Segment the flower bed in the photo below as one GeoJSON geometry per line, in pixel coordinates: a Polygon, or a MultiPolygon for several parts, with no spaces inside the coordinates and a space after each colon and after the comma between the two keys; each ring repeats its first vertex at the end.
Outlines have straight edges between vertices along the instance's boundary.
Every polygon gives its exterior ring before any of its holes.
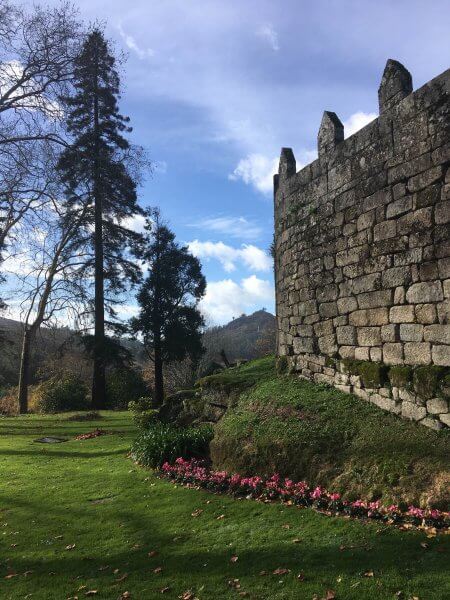
{"type": "Polygon", "coordinates": [[[160,471],[161,475],[184,485],[193,485],[217,493],[228,493],[237,497],[251,498],[267,502],[280,501],[288,504],[312,508],[328,514],[374,519],[392,524],[441,529],[448,529],[450,525],[450,514],[436,509],[426,509],[410,506],[405,511],[396,505],[385,507],[379,501],[369,502],[358,500],[351,502],[343,500],[339,493],[331,493],[319,486],[312,488],[305,481],[295,482],[287,478],[283,479],[277,474],[265,479],[259,476],[243,477],[237,474],[230,474],[224,471],[212,471],[204,462],[179,458],[172,464],[164,463],[160,471]]]}

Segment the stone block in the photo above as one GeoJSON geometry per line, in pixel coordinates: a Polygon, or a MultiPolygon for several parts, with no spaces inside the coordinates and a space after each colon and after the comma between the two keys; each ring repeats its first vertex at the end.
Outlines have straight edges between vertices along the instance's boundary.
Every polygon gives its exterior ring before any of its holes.
{"type": "Polygon", "coordinates": [[[395,237],[397,232],[396,225],[396,220],[389,220],[380,223],[374,226],[373,231],[373,238],[375,242],[395,237]]]}
{"type": "Polygon", "coordinates": [[[442,167],[443,166],[439,165],[428,170],[415,176],[410,178],[407,183],[407,187],[409,192],[415,192],[425,188],[442,178],[442,167]]]}
{"type": "MultiPolygon", "coordinates": [[[[403,364],[403,344],[399,343],[383,343],[383,360],[385,364],[392,365],[403,364]]],[[[355,352],[355,358],[356,356],[356,350],[355,352]]]]}
{"type": "Polygon", "coordinates": [[[392,303],[392,290],[380,290],[378,291],[362,293],[357,296],[358,305],[360,309],[374,308],[386,306],[390,306],[392,303]]]}
{"type": "Polygon", "coordinates": [[[430,228],[432,224],[432,207],[426,207],[407,214],[397,220],[397,233],[400,235],[405,235],[414,232],[425,230],[430,228]]]}
{"type": "Polygon", "coordinates": [[[379,347],[371,347],[370,350],[370,360],[374,362],[382,362],[382,356],[383,358],[382,349],[379,347]]]}
{"type": "Polygon", "coordinates": [[[401,266],[399,267],[395,267],[385,270],[382,275],[382,287],[385,288],[395,287],[407,285],[411,284],[411,271],[409,266],[401,266]]]}
{"type": "Polygon", "coordinates": [[[442,301],[444,299],[442,285],[440,281],[426,281],[428,282],[415,283],[406,291],[406,298],[407,302],[414,304],[442,301]]]}
{"type": "Polygon", "coordinates": [[[319,350],[324,354],[330,356],[336,353],[337,351],[336,339],[334,335],[331,335],[318,338],[318,342],[319,350]]]}
{"type": "Polygon", "coordinates": [[[402,304],[405,302],[406,296],[405,288],[402,286],[398,286],[394,291],[394,305],[402,304]]]}
{"type": "Polygon", "coordinates": [[[344,345],[339,347],[339,356],[344,359],[346,358],[353,359],[355,358],[355,346],[348,346],[344,345]]]}
{"type": "Polygon", "coordinates": [[[406,364],[412,365],[416,365],[431,364],[431,348],[429,342],[406,342],[404,345],[404,359],[406,364]]]}
{"type": "Polygon", "coordinates": [[[419,276],[421,281],[435,280],[439,278],[438,265],[437,261],[429,261],[419,265],[419,276]]]}
{"type": "Polygon", "coordinates": [[[444,345],[433,345],[432,352],[433,364],[441,366],[450,366],[450,346],[444,345]]]}
{"type": "Polygon", "coordinates": [[[310,353],[314,353],[315,349],[314,338],[300,337],[295,337],[293,340],[293,346],[295,354],[310,353]]]}
{"type": "Polygon", "coordinates": [[[383,325],[381,328],[381,338],[383,342],[393,342],[397,341],[398,337],[398,326],[394,324],[391,324],[387,325],[383,325]]]}
{"type": "Polygon", "coordinates": [[[394,412],[396,408],[396,402],[392,399],[384,397],[381,395],[376,393],[370,395],[370,401],[377,406],[382,409],[390,412],[394,412]]]}
{"type": "Polygon", "coordinates": [[[355,327],[351,326],[342,326],[336,328],[336,332],[337,342],[340,345],[346,345],[350,346],[356,344],[356,332],[355,327]]]}
{"type": "Polygon", "coordinates": [[[444,302],[436,304],[437,316],[438,322],[442,324],[450,323],[450,300],[445,300],[444,302]]]}
{"type": "Polygon", "coordinates": [[[369,347],[356,347],[355,350],[355,359],[357,360],[361,360],[365,361],[369,360],[370,357],[369,352],[369,347]]]}
{"type": "Polygon", "coordinates": [[[356,298],[351,296],[346,297],[337,299],[337,305],[339,314],[346,314],[351,312],[357,310],[358,306],[356,298]]]}
{"type": "Polygon", "coordinates": [[[319,305],[319,313],[322,318],[329,318],[334,317],[338,315],[338,311],[336,302],[330,302],[326,303],[323,303],[319,305]]]}
{"type": "Polygon", "coordinates": [[[435,323],[437,319],[437,315],[436,306],[433,304],[420,304],[415,306],[415,314],[417,322],[423,324],[428,324],[435,323]]]}
{"type": "Polygon", "coordinates": [[[355,278],[352,283],[352,290],[354,294],[359,294],[364,292],[368,292],[372,291],[379,290],[381,286],[381,273],[373,273],[371,274],[355,278]]]}
{"type": "MultiPolygon", "coordinates": [[[[388,205],[386,209],[386,215],[387,219],[392,219],[390,218],[396,217],[405,213],[412,209],[412,196],[404,196],[393,202],[388,205]]],[[[398,184],[402,186],[404,191],[404,184],[398,184]]],[[[394,195],[395,198],[395,192],[394,195]]]]}
{"type": "Polygon", "coordinates": [[[434,417],[426,417],[420,421],[420,424],[425,426],[431,429],[437,430],[441,430],[444,426],[438,418],[434,417]]]}
{"type": "Polygon", "coordinates": [[[369,400],[370,398],[370,396],[368,392],[363,388],[358,387],[354,387],[353,390],[353,394],[360,398],[365,400],[369,400]]]}
{"type": "Polygon", "coordinates": [[[358,342],[359,346],[378,346],[382,344],[380,327],[361,327],[357,330],[357,334],[358,342]]]}
{"type": "Polygon", "coordinates": [[[405,418],[417,421],[423,419],[426,415],[426,411],[425,407],[419,406],[411,402],[403,401],[401,409],[401,415],[405,418]]]}
{"type": "Polygon", "coordinates": [[[443,201],[445,202],[440,202],[436,204],[435,209],[435,220],[436,224],[442,224],[450,222],[450,201],[443,201]]]}
{"type": "Polygon", "coordinates": [[[363,230],[367,228],[372,227],[375,222],[375,212],[373,209],[372,211],[366,212],[359,216],[356,223],[357,229],[359,231],[363,230]]]}
{"type": "Polygon", "coordinates": [[[439,418],[442,423],[448,427],[450,427],[450,413],[445,413],[447,414],[443,414],[439,415],[439,418]]]}
{"type": "Polygon", "coordinates": [[[400,324],[400,341],[414,341],[421,342],[424,338],[424,329],[423,325],[417,324],[413,324],[410,323],[406,324],[400,324]]]}
{"type": "Polygon", "coordinates": [[[438,261],[438,266],[439,276],[441,279],[445,279],[450,278],[450,257],[446,257],[439,260],[438,261]]]}
{"type": "Polygon", "coordinates": [[[425,326],[424,331],[424,340],[433,342],[437,343],[450,345],[450,324],[433,324],[425,326]]]}
{"type": "Polygon", "coordinates": [[[415,315],[414,306],[410,305],[405,305],[403,306],[393,306],[390,310],[389,315],[389,319],[391,323],[413,323],[415,320],[415,315]]]}
{"type": "Polygon", "coordinates": [[[439,398],[434,398],[427,401],[426,405],[428,413],[434,414],[447,413],[449,408],[447,400],[439,398]]]}

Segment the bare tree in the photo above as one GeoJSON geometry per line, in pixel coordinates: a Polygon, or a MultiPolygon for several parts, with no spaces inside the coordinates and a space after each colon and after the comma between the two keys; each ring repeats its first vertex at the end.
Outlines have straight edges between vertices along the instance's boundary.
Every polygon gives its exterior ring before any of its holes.
{"type": "Polygon", "coordinates": [[[59,99],[67,93],[73,68],[73,59],[77,52],[81,33],[76,11],[71,4],[64,2],[53,8],[46,8],[36,5],[26,8],[9,0],[0,0],[0,259],[11,234],[17,225],[30,211],[41,208],[43,202],[49,200],[48,160],[54,161],[56,148],[65,146],[63,125],[64,108],[59,99]]]}
{"type": "Polygon", "coordinates": [[[21,244],[16,251],[16,271],[15,276],[20,283],[21,306],[23,317],[23,335],[21,355],[18,399],[20,412],[25,413],[28,409],[28,388],[30,377],[30,356],[32,345],[41,326],[55,325],[61,318],[65,323],[69,320],[79,321],[86,312],[86,306],[88,302],[86,286],[82,271],[86,258],[86,250],[81,242],[78,229],[85,216],[82,209],[68,213],[66,208],[54,201],[42,210],[35,220],[32,228],[27,228],[26,242],[21,244]]]}

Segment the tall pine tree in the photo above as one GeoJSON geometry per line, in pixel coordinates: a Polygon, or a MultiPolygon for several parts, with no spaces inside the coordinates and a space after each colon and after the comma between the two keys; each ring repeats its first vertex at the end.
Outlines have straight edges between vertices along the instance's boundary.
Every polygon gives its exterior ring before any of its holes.
{"type": "Polygon", "coordinates": [[[130,321],[133,331],[141,334],[145,348],[154,364],[154,386],[155,390],[154,401],[156,406],[160,406],[164,399],[163,367],[165,363],[182,360],[187,356],[198,360],[204,351],[202,344],[202,328],[205,322],[198,309],[198,303],[205,293],[206,281],[202,273],[200,261],[189,252],[188,248],[177,244],[174,233],[162,222],[157,209],[147,221],[145,238],[141,257],[148,268],[148,275],[142,283],[137,298],[140,309],[138,316],[130,321]]]}
{"type": "Polygon", "coordinates": [[[88,241],[92,250],[91,258],[83,265],[87,277],[93,277],[95,289],[94,298],[94,326],[92,408],[104,408],[106,401],[105,372],[105,306],[114,317],[114,306],[120,293],[131,283],[136,283],[139,278],[139,269],[130,256],[129,249],[139,242],[140,236],[125,226],[126,220],[142,212],[137,204],[136,185],[128,167],[127,159],[130,155],[130,146],[124,134],[130,132],[129,119],[119,114],[118,103],[120,96],[120,80],[116,67],[116,61],[108,42],[100,29],[94,29],[88,35],[74,65],[73,95],[66,99],[68,108],[67,127],[74,141],[60,158],[59,169],[66,191],[69,208],[75,212],[85,209],[84,225],[79,230],[80,242],[88,241]]]}

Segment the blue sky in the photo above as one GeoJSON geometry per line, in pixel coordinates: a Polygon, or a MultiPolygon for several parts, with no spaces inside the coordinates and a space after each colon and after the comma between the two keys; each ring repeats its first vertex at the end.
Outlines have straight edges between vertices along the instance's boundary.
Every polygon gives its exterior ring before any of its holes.
{"type": "Polygon", "coordinates": [[[129,55],[123,75],[124,91],[120,110],[131,117],[134,141],[145,146],[158,168],[139,193],[143,205],[158,205],[176,233],[201,258],[209,285],[203,307],[210,323],[223,323],[243,312],[251,312],[264,306],[274,311],[272,266],[266,254],[273,233],[271,179],[281,146],[292,146],[298,163],[307,164],[315,157],[316,137],[323,110],[335,110],[346,126],[347,135],[377,116],[377,90],[387,57],[402,61],[412,74],[415,89],[447,68],[450,47],[448,2],[438,0],[340,1],[198,0],[79,0],[75,3],[85,21],[105,20],[107,34],[129,55]]]}

